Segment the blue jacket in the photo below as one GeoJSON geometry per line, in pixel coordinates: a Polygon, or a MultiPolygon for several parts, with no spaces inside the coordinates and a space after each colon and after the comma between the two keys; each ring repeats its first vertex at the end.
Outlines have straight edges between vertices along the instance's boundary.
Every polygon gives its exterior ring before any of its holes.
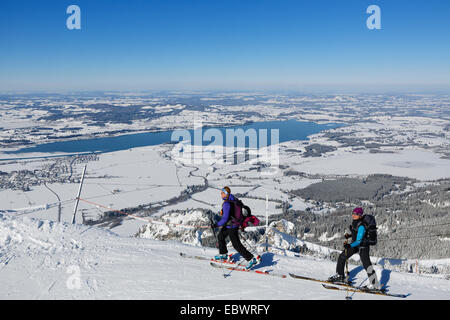
{"type": "Polygon", "coordinates": [[[349,245],[351,246],[349,247],[354,248],[361,245],[361,243],[364,238],[365,232],[366,230],[364,226],[362,225],[361,224],[358,228],[356,240],[349,245]]]}
{"type": "MultiPolygon", "coordinates": [[[[230,193],[228,200],[223,202],[222,207],[222,217],[220,221],[216,224],[220,227],[227,224],[227,222],[233,217],[229,216],[231,215],[231,210],[233,210],[235,209],[230,207],[233,205],[233,204],[229,202],[230,201],[235,201],[237,199],[231,194],[230,193]]],[[[227,228],[236,228],[240,225],[228,225],[227,228]]]]}

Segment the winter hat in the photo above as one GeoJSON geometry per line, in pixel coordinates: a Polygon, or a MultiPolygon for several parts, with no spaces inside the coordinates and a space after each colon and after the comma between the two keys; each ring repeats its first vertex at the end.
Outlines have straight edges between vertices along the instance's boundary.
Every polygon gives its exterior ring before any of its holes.
{"type": "Polygon", "coordinates": [[[357,216],[362,216],[364,211],[363,212],[363,208],[359,207],[357,207],[353,209],[352,214],[359,215],[357,216]]]}

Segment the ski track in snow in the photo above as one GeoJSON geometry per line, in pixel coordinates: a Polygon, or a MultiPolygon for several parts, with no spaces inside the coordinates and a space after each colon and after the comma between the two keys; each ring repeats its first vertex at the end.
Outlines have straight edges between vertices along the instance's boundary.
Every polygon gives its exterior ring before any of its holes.
{"type": "MultiPolygon", "coordinates": [[[[207,261],[179,257],[179,252],[209,257],[217,253],[215,249],[192,246],[173,241],[158,241],[149,239],[122,237],[100,228],[5,215],[0,215],[0,299],[202,299],[223,299],[227,300],[252,299],[344,299],[347,293],[323,289],[319,283],[289,278],[280,278],[211,267],[207,261]],[[79,270],[78,277],[72,270],[79,270]]],[[[400,273],[382,269],[376,265],[377,274],[382,283],[386,282],[390,292],[412,294],[406,299],[450,299],[450,281],[440,278],[400,273]]],[[[283,274],[293,273],[324,279],[334,273],[335,262],[307,257],[292,257],[263,253],[260,269],[283,274]]],[[[362,266],[350,265],[350,274],[358,284],[363,283],[367,276],[362,266]]],[[[392,298],[351,292],[352,299],[394,299],[392,298]]]]}

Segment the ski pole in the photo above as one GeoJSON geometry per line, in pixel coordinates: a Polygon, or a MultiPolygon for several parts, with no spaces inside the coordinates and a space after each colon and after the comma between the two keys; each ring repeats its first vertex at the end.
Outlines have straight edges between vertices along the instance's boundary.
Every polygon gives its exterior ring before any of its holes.
{"type": "Polygon", "coordinates": [[[217,249],[218,246],[218,241],[215,230],[214,225],[214,223],[212,217],[212,212],[211,210],[209,217],[210,222],[212,231],[215,239],[216,240],[216,244],[215,245],[217,249]]]}
{"type": "Polygon", "coordinates": [[[346,280],[348,283],[349,278],[348,263],[348,250],[349,249],[345,248],[345,253],[346,261],[345,266],[346,264],[346,280]]]}
{"type": "MultiPolygon", "coordinates": [[[[211,228],[213,232],[214,237],[216,241],[216,249],[219,245],[218,242],[218,238],[215,231],[214,224],[212,217],[212,213],[211,211],[209,218],[210,218],[211,228]]],[[[220,266],[221,264],[222,274],[225,279],[227,276],[223,267],[223,261],[221,261],[220,266]]]]}
{"type": "MultiPolygon", "coordinates": [[[[252,243],[249,243],[247,239],[243,237],[240,238],[243,239],[247,246],[251,248],[249,249],[256,252],[257,251],[256,248],[257,243],[254,244],[256,245],[250,244],[252,243]]],[[[246,231],[241,231],[244,232],[246,231]]]]}
{"type": "MultiPolygon", "coordinates": [[[[348,250],[349,249],[345,248],[345,253],[346,261],[345,266],[346,264],[346,281],[348,284],[349,279],[348,262],[348,250]]],[[[348,289],[346,292],[346,300],[351,300],[351,297],[348,296],[348,289]]]]}

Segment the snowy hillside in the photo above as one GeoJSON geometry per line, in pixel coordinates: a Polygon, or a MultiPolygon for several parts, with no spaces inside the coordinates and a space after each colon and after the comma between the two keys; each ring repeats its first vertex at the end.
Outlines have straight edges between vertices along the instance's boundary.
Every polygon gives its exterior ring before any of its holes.
{"type": "MultiPolygon", "coordinates": [[[[179,252],[210,257],[217,253],[214,249],[188,245],[173,241],[162,241],[140,238],[122,237],[94,226],[73,225],[2,214],[0,220],[0,299],[190,299],[344,299],[346,292],[326,290],[320,284],[296,279],[271,277],[263,275],[211,268],[208,262],[180,257],[179,252]]],[[[450,299],[450,281],[441,278],[388,271],[376,266],[378,276],[391,292],[412,294],[406,299],[450,299]]],[[[334,262],[307,257],[289,257],[264,252],[259,269],[280,274],[293,273],[320,278],[325,278],[334,273],[335,266],[334,262]]],[[[349,265],[351,275],[359,285],[367,278],[364,270],[359,265],[349,265]]],[[[392,299],[385,297],[355,293],[352,299],[392,299]]]]}

